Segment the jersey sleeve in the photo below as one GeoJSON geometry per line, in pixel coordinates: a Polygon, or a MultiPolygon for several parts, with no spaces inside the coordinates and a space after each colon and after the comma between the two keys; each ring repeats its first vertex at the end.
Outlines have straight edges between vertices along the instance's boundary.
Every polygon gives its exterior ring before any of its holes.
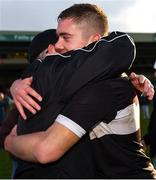
{"type": "Polygon", "coordinates": [[[27,66],[23,73],[22,72],[21,78],[23,79],[34,75],[34,73],[35,73],[42,62],[36,59],[37,60],[35,60],[27,66]]]}
{"type": "Polygon", "coordinates": [[[76,66],[76,70],[73,74],[69,81],[68,85],[66,87],[65,91],[63,92],[65,100],[66,99],[68,99],[74,93],[79,89],[89,82],[94,80],[105,79],[105,80],[111,78],[118,76],[122,73],[128,70],[131,66],[135,58],[136,51],[135,49],[135,45],[133,41],[126,33],[114,32],[115,33],[111,33],[108,37],[104,37],[99,40],[98,42],[90,44],[90,45],[85,48],[75,51],[72,57],[71,64],[71,65],[76,66]]]}
{"type": "Polygon", "coordinates": [[[82,89],[77,93],[73,96],[70,102],[58,116],[56,120],[58,122],[62,124],[69,129],[74,132],[77,136],[81,137],[93,127],[97,123],[101,121],[105,121],[106,123],[113,119],[114,118],[116,114],[115,107],[113,100],[114,99],[109,86],[102,82],[99,83],[90,85],[89,85],[82,89]]]}
{"type": "MultiPolygon", "coordinates": [[[[47,67],[45,63],[36,61],[36,62],[31,63],[27,68],[24,73],[23,72],[22,78],[25,78],[31,76],[33,77],[33,81],[32,82],[31,87],[44,98],[48,90],[50,83],[52,83],[52,81],[51,81],[53,76],[51,75],[49,71],[50,67],[47,67]]],[[[28,119],[29,119],[34,115],[25,108],[24,109],[24,110],[28,119]]],[[[42,107],[43,100],[42,102],[38,101],[35,99],[34,100],[42,107]]],[[[34,98],[33,96],[32,98],[34,98]]]]}

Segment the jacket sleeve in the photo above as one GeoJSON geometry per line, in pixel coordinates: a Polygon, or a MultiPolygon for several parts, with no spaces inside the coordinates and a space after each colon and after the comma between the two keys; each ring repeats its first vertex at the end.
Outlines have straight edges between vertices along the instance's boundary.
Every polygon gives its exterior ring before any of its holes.
{"type": "Polygon", "coordinates": [[[113,32],[107,37],[101,38],[101,40],[86,47],[86,48],[75,51],[75,53],[72,57],[71,64],[72,68],[73,66],[77,67],[76,71],[73,74],[69,81],[68,85],[67,85],[63,95],[65,99],[68,98],[79,89],[85,85],[89,82],[95,80],[104,79],[102,80],[107,79],[119,76],[124,72],[131,68],[133,62],[135,58],[136,52],[135,45],[132,39],[127,34],[119,32],[113,32]]]}

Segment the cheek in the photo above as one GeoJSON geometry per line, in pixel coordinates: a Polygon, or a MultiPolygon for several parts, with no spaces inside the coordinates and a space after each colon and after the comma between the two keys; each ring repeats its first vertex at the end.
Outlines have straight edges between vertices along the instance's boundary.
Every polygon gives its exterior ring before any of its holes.
{"type": "Polygon", "coordinates": [[[72,50],[73,49],[83,48],[85,45],[85,43],[81,41],[76,41],[78,42],[74,42],[71,46],[72,50]]]}
{"type": "Polygon", "coordinates": [[[68,50],[68,51],[77,49],[77,44],[75,43],[71,43],[73,42],[66,44],[65,49],[68,50]]]}

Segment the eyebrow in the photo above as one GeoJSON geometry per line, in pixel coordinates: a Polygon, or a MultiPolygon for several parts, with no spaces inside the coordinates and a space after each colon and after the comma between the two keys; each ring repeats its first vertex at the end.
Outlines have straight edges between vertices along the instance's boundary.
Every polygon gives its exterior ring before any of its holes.
{"type": "Polygon", "coordinates": [[[65,36],[66,35],[71,36],[71,34],[70,33],[62,32],[57,35],[59,36],[65,36]]]}

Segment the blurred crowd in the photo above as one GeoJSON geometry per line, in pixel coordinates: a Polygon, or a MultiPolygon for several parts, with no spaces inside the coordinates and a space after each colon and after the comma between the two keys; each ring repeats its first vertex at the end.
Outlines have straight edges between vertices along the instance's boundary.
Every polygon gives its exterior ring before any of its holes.
{"type": "Polygon", "coordinates": [[[6,114],[10,111],[11,107],[12,109],[13,101],[10,94],[9,90],[8,89],[6,90],[0,90],[0,126],[2,125],[3,121],[4,121],[6,116],[8,115],[6,114]]]}

